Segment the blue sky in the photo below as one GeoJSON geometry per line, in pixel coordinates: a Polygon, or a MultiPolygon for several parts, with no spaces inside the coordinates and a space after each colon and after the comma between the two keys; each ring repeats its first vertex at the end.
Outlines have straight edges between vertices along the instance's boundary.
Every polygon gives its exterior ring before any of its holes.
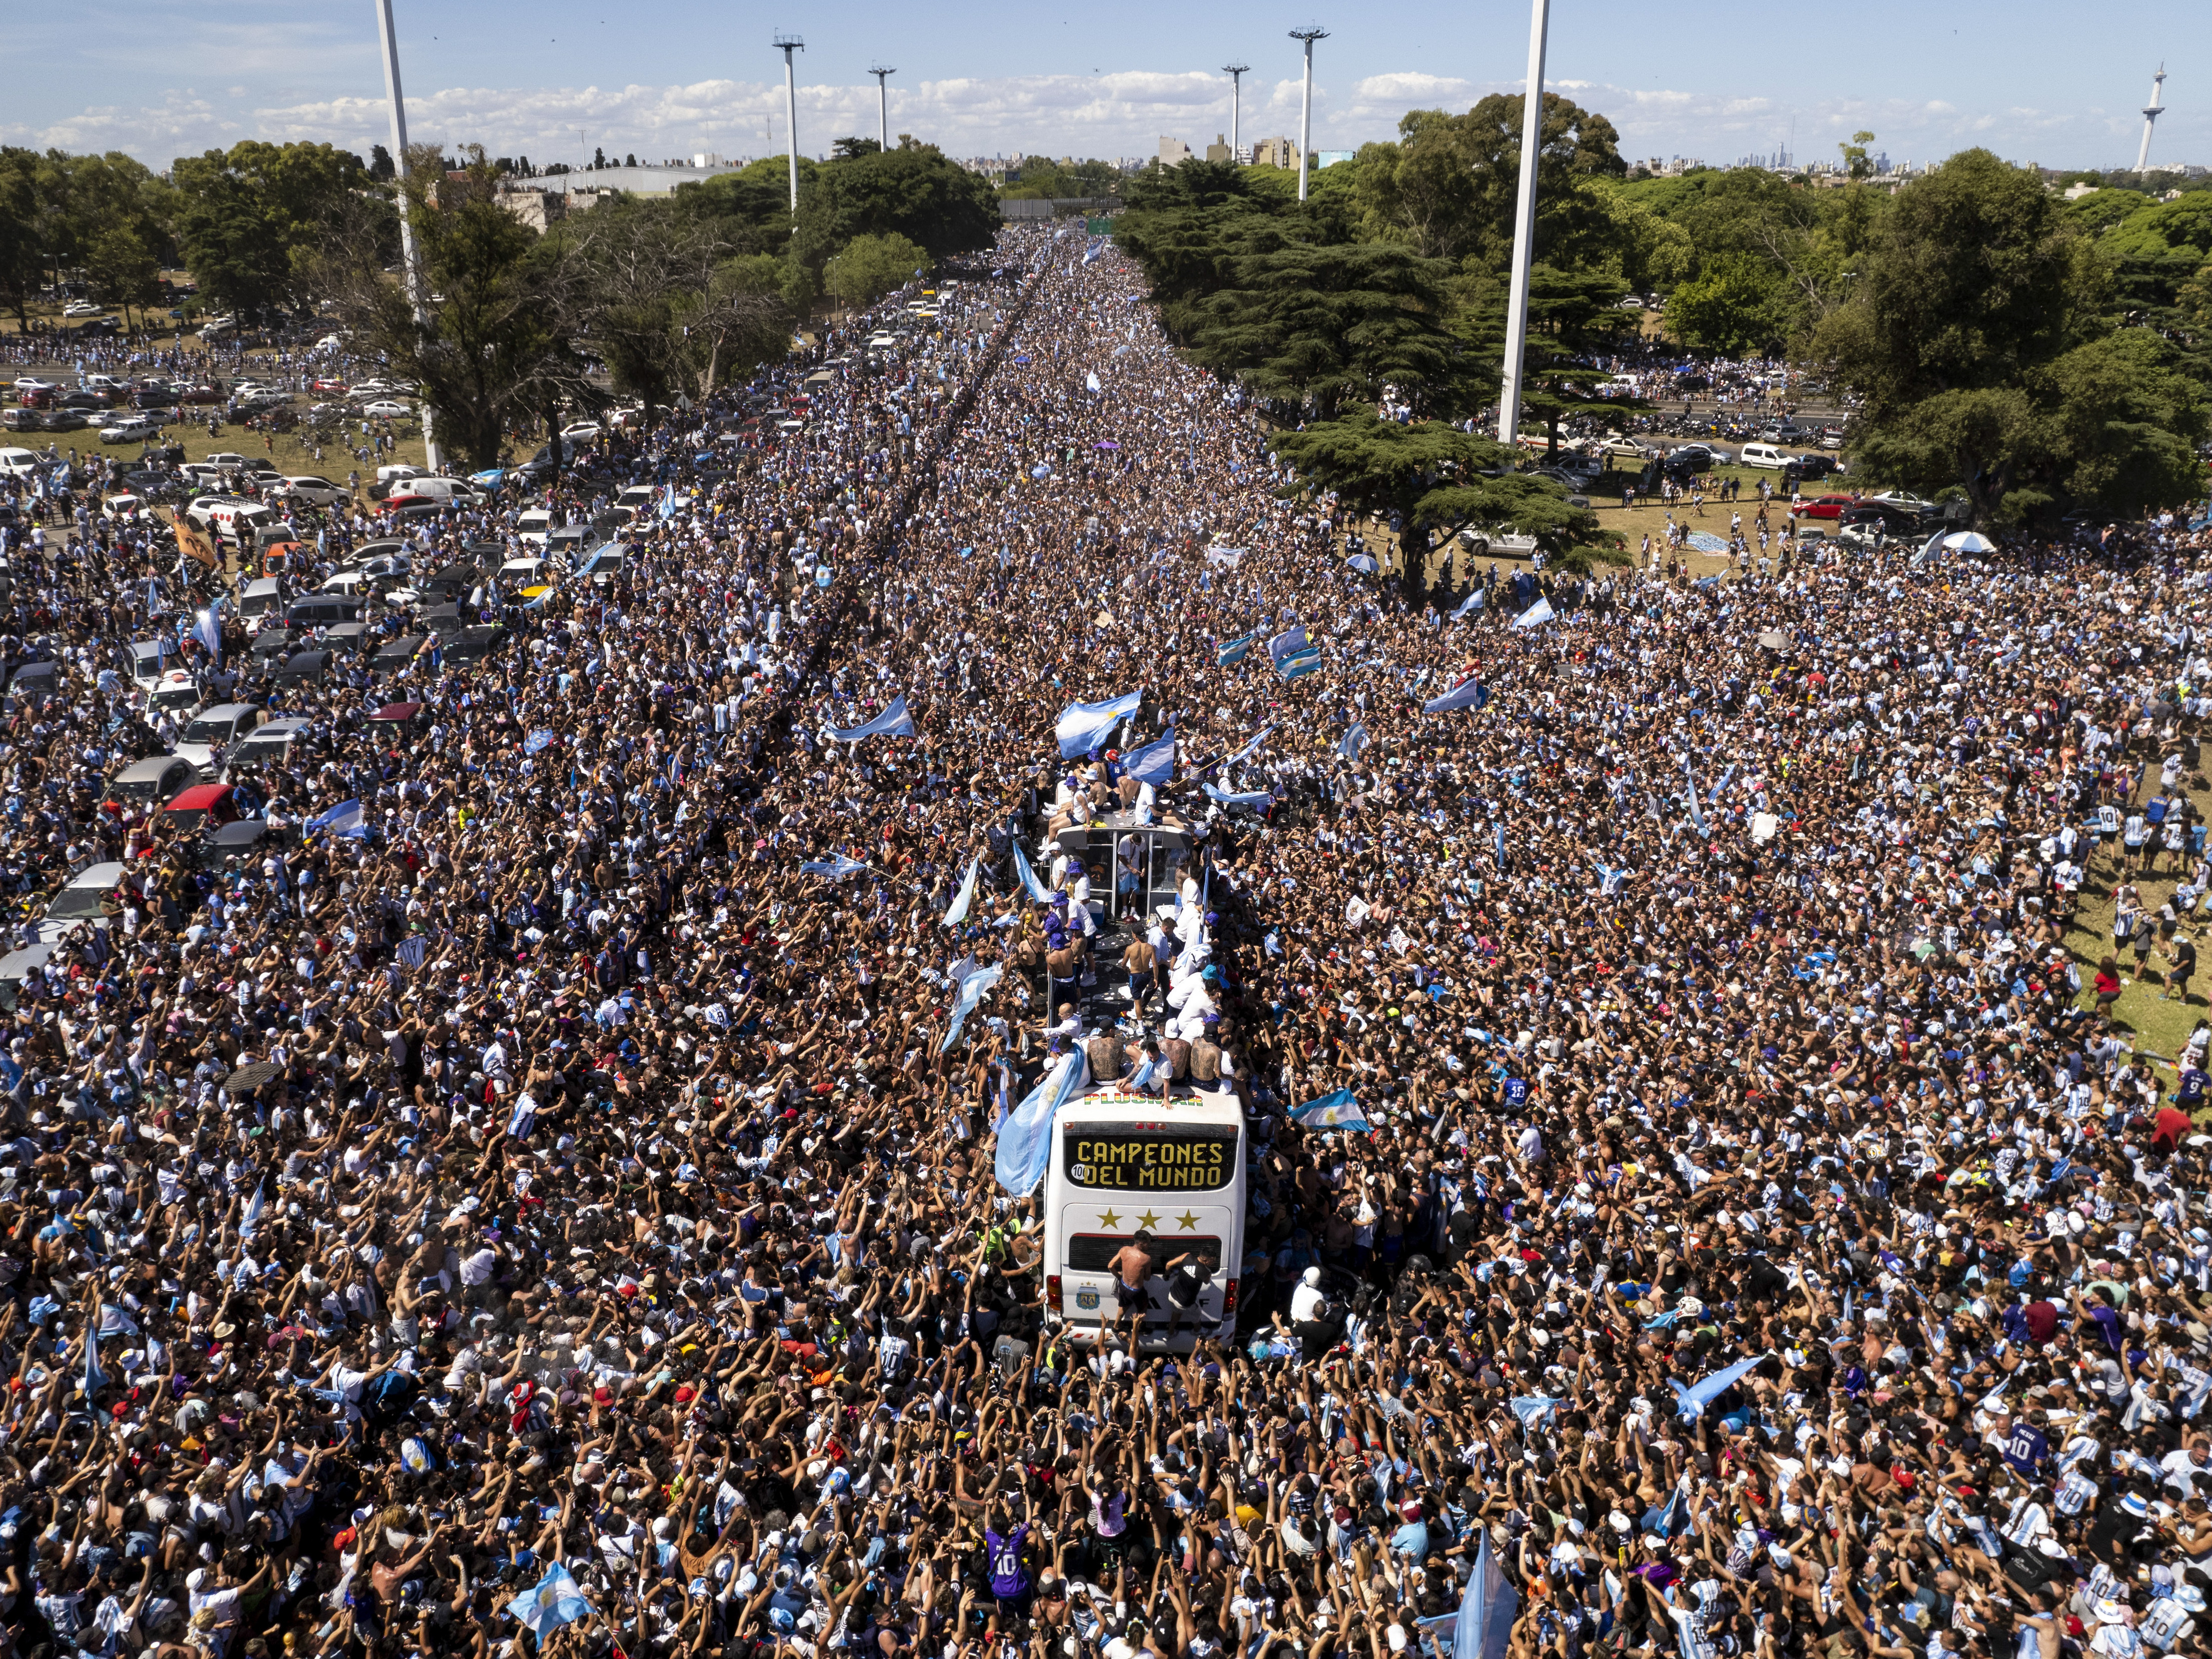
{"type": "MultiPolygon", "coordinates": [[[[587,159],[594,145],[647,161],[709,149],[739,157],[782,149],[781,59],[767,44],[777,30],[801,33],[799,143],[814,154],[840,134],[875,129],[874,62],[892,65],[891,125],[963,155],[1030,151],[1114,155],[1152,154],[1164,133],[1200,146],[1229,125],[1225,63],[1246,62],[1244,138],[1297,132],[1299,55],[1287,29],[1313,21],[1333,32],[1316,49],[1315,145],[1339,149],[1389,136],[1408,107],[1464,107],[1487,91],[1517,89],[1525,71],[1528,11],[1521,3],[1323,5],[1274,17],[1263,8],[1131,1],[1112,7],[1059,0],[929,5],[774,0],[769,9],[682,1],[538,0],[531,5],[395,0],[412,137],[550,161],[587,159]]],[[[1893,159],[1934,160],[1972,143],[2051,166],[2132,165],[2151,73],[2163,58],[2170,72],[2152,163],[2212,162],[2212,61],[2203,1],[2157,0],[2093,15],[2043,3],[1934,5],[1873,0],[1844,8],[1748,8],[1702,15],[1620,0],[1556,0],[1547,82],[1614,119],[1631,156],[1688,155],[1720,164],[1791,143],[1797,157],[1833,156],[1837,141],[1863,126],[1893,159]]],[[[386,131],[371,0],[137,0],[126,14],[46,6],[11,18],[1,40],[9,72],[0,142],[125,151],[153,164],[245,137],[330,140],[363,151],[386,131]]]]}

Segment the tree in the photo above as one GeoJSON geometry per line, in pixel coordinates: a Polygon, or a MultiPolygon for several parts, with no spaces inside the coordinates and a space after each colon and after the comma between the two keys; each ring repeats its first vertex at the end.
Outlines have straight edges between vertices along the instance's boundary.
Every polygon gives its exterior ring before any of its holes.
{"type": "MultiPolygon", "coordinates": [[[[1501,270],[1510,256],[1517,193],[1524,95],[1492,94],[1458,117],[1432,110],[1411,112],[1401,119],[1400,143],[1364,146],[1357,159],[1357,194],[1370,233],[1406,240],[1427,255],[1456,261],[1468,258],[1501,270]]],[[[1587,181],[1626,176],[1616,131],[1608,120],[1553,92],[1544,94],[1538,167],[1536,255],[1564,268],[1603,259],[1612,222],[1601,203],[1579,187],[1587,181]]]]}
{"type": "Polygon", "coordinates": [[[27,325],[27,304],[40,285],[43,263],[40,175],[40,159],[35,151],[13,146],[0,148],[0,303],[15,313],[20,327],[27,325]]]}
{"type": "Polygon", "coordinates": [[[391,153],[380,143],[371,145],[371,157],[367,171],[370,180],[389,184],[396,178],[396,169],[391,153]]]}
{"type": "Polygon", "coordinates": [[[124,307],[127,323],[130,307],[150,305],[155,299],[161,264],[137,227],[127,222],[113,225],[100,234],[86,253],[85,266],[94,288],[106,301],[124,307]]]}
{"type": "Polygon", "coordinates": [[[847,305],[857,307],[870,304],[883,295],[896,290],[931,268],[933,262],[923,246],[895,232],[881,235],[866,234],[854,238],[827,262],[823,272],[823,290],[847,305]]]}
{"type": "MultiPolygon", "coordinates": [[[[675,193],[676,203],[692,216],[716,221],[716,234],[735,251],[787,255],[790,247],[793,219],[790,210],[787,163],[785,158],[769,158],[754,162],[739,170],[678,185],[675,193]]],[[[800,190],[803,195],[823,165],[805,155],[799,158],[800,190]]]]}
{"type": "Polygon", "coordinates": [[[1485,371],[1476,369],[1442,320],[1448,267],[1395,244],[1333,245],[1280,242],[1238,259],[1231,283],[1205,300],[1193,331],[1193,356],[1218,374],[1236,376],[1258,395],[1293,409],[1304,406],[1324,422],[1352,402],[1375,403],[1388,385],[1425,413],[1462,414],[1491,383],[1485,371]]]}
{"type": "Polygon", "coordinates": [[[1415,605],[1426,599],[1428,556],[1438,532],[1444,540],[1471,525],[1511,528],[1559,545],[1590,533],[1591,514],[1567,505],[1564,491],[1552,480],[1506,471],[1515,458],[1507,447],[1440,422],[1383,422],[1371,410],[1360,408],[1336,420],[1279,433],[1270,441],[1273,453],[1298,474],[1289,492],[1328,491],[1358,517],[1399,516],[1402,586],[1415,605]]]}
{"type": "Polygon", "coordinates": [[[477,469],[496,464],[507,428],[525,426],[534,416],[552,423],[562,396],[598,397],[570,341],[586,313],[587,265],[571,238],[541,239],[497,202],[492,170],[479,154],[458,177],[442,171],[434,151],[410,154],[401,188],[425,301],[418,319],[403,284],[386,276],[378,227],[368,203],[328,233],[309,275],[314,289],[333,301],[341,323],[358,334],[366,350],[416,387],[434,413],[441,439],[477,469]]]}
{"type": "Polygon", "coordinates": [[[1869,149],[1876,136],[1869,131],[1861,131],[1854,133],[1849,142],[1839,143],[1838,147],[1849,177],[1855,180],[1872,176],[1874,169],[1869,155],[1869,149]]]}
{"type": "Polygon", "coordinates": [[[823,164],[803,185],[791,244],[794,261],[818,277],[830,258],[858,236],[897,234],[922,247],[933,260],[990,248],[1001,222],[996,196],[987,181],[949,159],[933,144],[857,155],[823,164]]]}
{"type": "Polygon", "coordinates": [[[1728,252],[1705,261],[1698,277],[1678,286],[1668,299],[1666,319],[1670,333],[1685,343],[1734,356],[1773,348],[1788,337],[1791,308],[1789,296],[1771,267],[1751,254],[1728,252]]]}
{"type": "Polygon", "coordinates": [[[883,149],[879,140],[861,137],[847,137],[837,139],[832,146],[833,159],[846,160],[878,153],[883,149]]]}
{"type": "Polygon", "coordinates": [[[242,142],[231,149],[176,160],[171,173],[177,196],[175,231],[187,265],[205,296],[220,305],[252,313],[285,303],[296,293],[299,263],[312,255],[331,228],[344,220],[371,182],[358,156],[327,144],[242,142]]]}
{"type": "Polygon", "coordinates": [[[1853,428],[1852,455],[1871,476],[1930,493],[1956,486],[1980,522],[2016,526],[2078,504],[2118,513],[2185,501],[2199,475],[2180,458],[2206,428],[2202,389],[2174,368],[2174,347],[2146,327],[2114,327],[2106,304],[2106,274],[2092,246],[2035,176],[1979,149],[1964,152],[1901,191],[1868,248],[1850,300],[1824,319],[1814,341],[1839,381],[1864,400],[1853,428]]]}

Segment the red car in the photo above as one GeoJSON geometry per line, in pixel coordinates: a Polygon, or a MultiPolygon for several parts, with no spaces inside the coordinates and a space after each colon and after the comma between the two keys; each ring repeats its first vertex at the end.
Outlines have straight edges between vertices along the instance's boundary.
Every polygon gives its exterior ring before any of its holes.
{"type": "Polygon", "coordinates": [[[1826,495],[1805,502],[1797,510],[1799,517],[1831,520],[1839,519],[1844,511],[1857,504],[1857,497],[1845,495],[1826,495]]]}
{"type": "Polygon", "coordinates": [[[56,389],[49,386],[22,390],[19,396],[19,405],[27,409],[49,409],[54,407],[56,401],[56,389]]]}
{"type": "Polygon", "coordinates": [[[349,390],[348,382],[334,377],[321,377],[312,381],[312,390],[319,392],[343,394],[349,390]]]}
{"type": "Polygon", "coordinates": [[[224,401],[223,394],[211,386],[200,385],[179,388],[176,395],[178,403],[186,404],[216,404],[224,401]]]}

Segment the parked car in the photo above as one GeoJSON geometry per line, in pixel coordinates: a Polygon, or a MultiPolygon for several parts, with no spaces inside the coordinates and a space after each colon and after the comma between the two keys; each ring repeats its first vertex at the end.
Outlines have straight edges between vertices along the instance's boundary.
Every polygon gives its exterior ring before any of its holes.
{"type": "Polygon", "coordinates": [[[188,834],[199,833],[223,824],[264,816],[266,799],[260,786],[251,780],[193,785],[169,800],[162,816],[173,830],[188,834]]]}
{"type": "Polygon", "coordinates": [[[198,771],[191,761],[180,756],[167,755],[132,761],[115,775],[108,784],[108,798],[126,806],[149,806],[156,802],[167,802],[196,783],[198,771]]]}
{"type": "Polygon", "coordinates": [[[200,712],[182,732],[175,746],[175,753],[191,761],[204,778],[214,778],[216,771],[212,752],[218,744],[227,751],[241,738],[268,720],[267,710],[256,704],[235,702],[215,705],[200,712]]]}
{"type": "Polygon", "coordinates": [[[145,441],[161,436],[163,424],[161,421],[146,416],[134,416],[100,429],[100,442],[106,444],[119,444],[145,441]]]}
{"type": "Polygon", "coordinates": [[[283,477],[276,488],[283,494],[319,507],[330,507],[350,499],[344,487],[317,476],[301,475],[283,477]]]}
{"type": "MultiPolygon", "coordinates": [[[[283,766],[311,723],[304,718],[289,718],[267,720],[255,728],[240,741],[228,758],[226,776],[263,768],[283,766]]],[[[291,664],[286,664],[286,672],[290,671],[291,664]]]]}
{"type": "Polygon", "coordinates": [[[410,417],[415,413],[410,405],[391,399],[380,399],[363,405],[361,413],[370,419],[399,419],[410,417]]]}
{"type": "Polygon", "coordinates": [[[115,860],[94,863],[71,878],[49,904],[35,931],[37,943],[54,945],[86,927],[106,927],[112,905],[119,905],[118,895],[126,873],[126,866],[115,860]]]}
{"type": "Polygon", "coordinates": [[[1857,498],[1846,495],[1825,495],[1802,503],[1796,511],[1800,518],[1834,520],[1839,520],[1844,512],[1857,504],[1857,498]]]}

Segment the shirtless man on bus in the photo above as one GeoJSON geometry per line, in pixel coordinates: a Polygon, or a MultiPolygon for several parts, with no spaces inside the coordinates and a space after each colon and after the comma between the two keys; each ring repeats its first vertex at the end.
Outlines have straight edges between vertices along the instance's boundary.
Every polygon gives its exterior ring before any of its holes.
{"type": "Polygon", "coordinates": [[[1154,947],[1140,934],[1133,939],[1124,953],[1123,964],[1129,975],[1129,989],[1133,1012],[1141,1016],[1147,1012],[1156,981],[1157,954],[1154,947]]]}
{"type": "Polygon", "coordinates": [[[1154,1271],[1154,1263],[1149,1248],[1153,1237],[1148,1230],[1140,1228],[1134,1233],[1133,1242],[1117,1251],[1108,1265],[1115,1273],[1118,1311],[1130,1324],[1129,1349],[1134,1354],[1149,1300],[1146,1282],[1154,1271]]]}

